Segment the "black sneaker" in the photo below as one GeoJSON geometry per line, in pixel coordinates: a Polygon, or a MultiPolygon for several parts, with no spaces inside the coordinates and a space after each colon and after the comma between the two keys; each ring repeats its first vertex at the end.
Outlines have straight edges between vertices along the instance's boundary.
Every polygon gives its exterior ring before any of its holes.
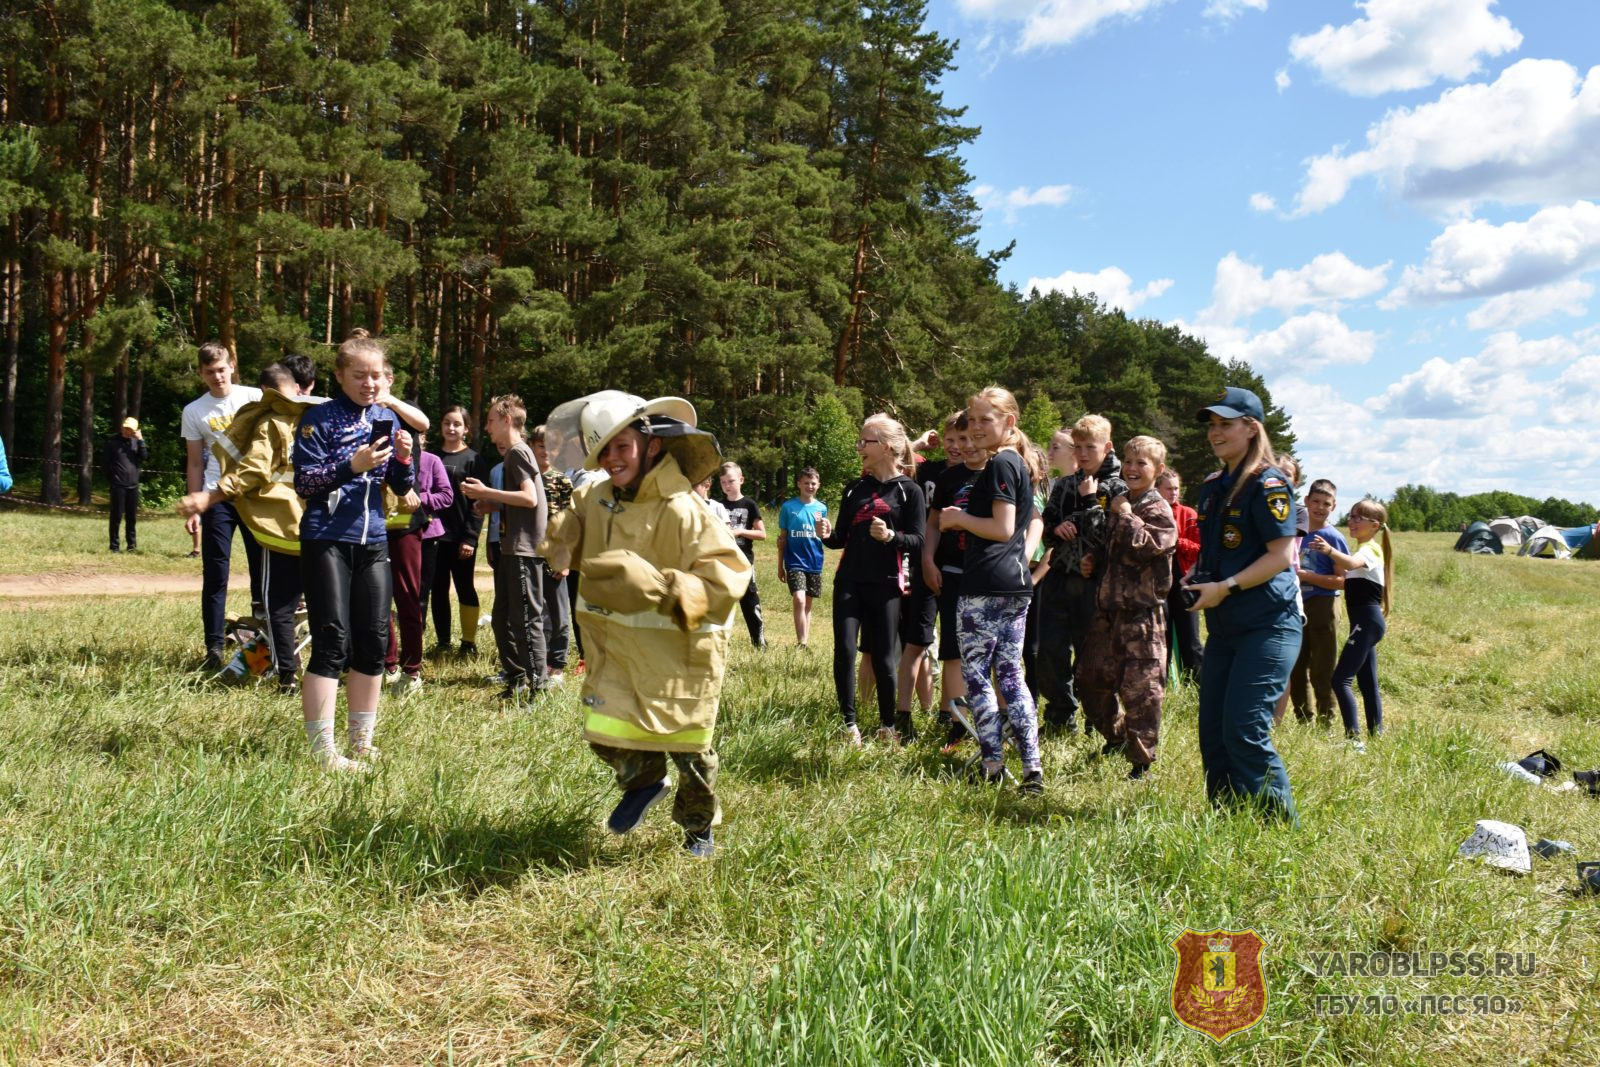
{"type": "Polygon", "coordinates": [[[477,646],[473,642],[463,641],[459,644],[457,651],[459,656],[466,657],[476,657],[478,654],[477,646]]]}
{"type": "Polygon", "coordinates": [[[686,832],[684,848],[692,856],[698,859],[710,859],[714,856],[715,846],[712,829],[708,829],[701,832],[686,832]]]}
{"type": "Polygon", "coordinates": [[[1108,757],[1115,754],[1121,753],[1124,749],[1126,741],[1107,741],[1100,750],[1099,757],[1108,757]]]}
{"type": "MultiPolygon", "coordinates": [[[[648,810],[667,795],[670,790],[670,781],[664,778],[659,782],[625,791],[607,820],[607,828],[612,834],[624,835],[636,828],[641,822],[648,810]]],[[[708,830],[705,837],[709,844],[710,837],[708,830]]]]}
{"type": "Polygon", "coordinates": [[[497,695],[500,701],[508,703],[520,703],[529,699],[533,692],[528,683],[520,681],[509,684],[497,695]]]}
{"type": "Polygon", "coordinates": [[[1044,782],[1042,771],[1034,770],[1025,773],[1019,787],[1021,794],[1033,796],[1042,795],[1044,791],[1044,782]]]}
{"type": "Polygon", "coordinates": [[[218,649],[212,649],[207,651],[200,670],[207,672],[217,672],[221,670],[223,666],[222,650],[218,649]]]}
{"type": "Polygon", "coordinates": [[[916,740],[917,734],[913,720],[912,711],[896,711],[894,718],[894,727],[898,734],[902,744],[908,744],[916,740]]]}
{"type": "Polygon", "coordinates": [[[1133,764],[1127,775],[1127,780],[1134,781],[1144,780],[1148,775],[1150,768],[1150,764],[1133,764]]]}

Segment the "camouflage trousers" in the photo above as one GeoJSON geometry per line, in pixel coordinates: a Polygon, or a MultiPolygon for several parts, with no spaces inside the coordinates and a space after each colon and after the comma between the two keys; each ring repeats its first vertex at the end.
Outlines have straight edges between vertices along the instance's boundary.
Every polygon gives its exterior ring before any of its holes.
{"type": "Polygon", "coordinates": [[[1093,622],[1077,669],[1076,688],[1089,723],[1109,742],[1126,742],[1125,754],[1132,764],[1150,764],[1156,756],[1166,675],[1166,632],[1164,607],[1120,612],[1100,612],[1093,622]]]}
{"type": "Polygon", "coordinates": [[[721,809],[714,790],[719,760],[714,750],[709,748],[699,752],[665,752],[617,748],[589,742],[594,753],[614,771],[619,788],[625,791],[653,784],[666,778],[666,764],[669,756],[678,771],[678,784],[673,805],[672,819],[687,832],[699,833],[721,823],[721,809]]]}

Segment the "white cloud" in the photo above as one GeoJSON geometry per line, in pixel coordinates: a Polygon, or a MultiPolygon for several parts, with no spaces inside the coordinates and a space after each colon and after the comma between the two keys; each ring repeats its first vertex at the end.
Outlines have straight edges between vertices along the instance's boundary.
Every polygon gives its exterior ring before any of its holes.
{"type": "Polygon", "coordinates": [[[1141,304],[1166,292],[1175,282],[1171,279],[1156,279],[1135,291],[1132,278],[1124,271],[1114,266],[1092,273],[1068,271],[1051,278],[1030,278],[1023,288],[1024,293],[1029,291],[1095,294],[1104,305],[1131,313],[1141,304]]]}
{"type": "Polygon", "coordinates": [[[996,209],[1001,211],[1007,224],[1015,223],[1018,212],[1026,208],[1042,206],[1056,207],[1066,204],[1074,193],[1073,186],[1066,184],[1055,184],[1035,188],[1019,187],[1003,193],[989,185],[979,185],[973,189],[973,196],[985,210],[996,209]]]}
{"type": "Polygon", "coordinates": [[[1459,212],[1479,202],[1546,203],[1600,195],[1600,67],[1592,68],[1585,77],[1564,61],[1529,59],[1511,65],[1492,83],[1461,86],[1445,91],[1437,101],[1412,108],[1396,108],[1367,130],[1366,148],[1347,155],[1342,147],[1310,160],[1297,203],[1298,215],[1320,211],[1342,200],[1355,180],[1375,176],[1400,197],[1459,212]]]}
{"type": "Polygon", "coordinates": [[[1239,16],[1248,11],[1265,11],[1268,7],[1268,0],[1210,0],[1203,12],[1204,16],[1224,20],[1230,20],[1239,16]]]}
{"type": "Polygon", "coordinates": [[[1489,338],[1477,355],[1455,360],[1438,357],[1374,397],[1351,399],[1340,388],[1311,382],[1295,372],[1270,380],[1273,397],[1291,417],[1298,440],[1296,450],[1307,478],[1328,477],[1338,484],[1343,507],[1366,492],[1386,497],[1403,484],[1420,484],[1465,494],[1505,488],[1538,498],[1549,496],[1594,500],[1592,471],[1600,462],[1600,426],[1593,414],[1600,406],[1600,325],[1570,335],[1529,341],[1507,331],[1489,338]]]}
{"type": "Polygon", "coordinates": [[[1341,252],[1321,254],[1300,268],[1276,270],[1269,277],[1259,266],[1246,262],[1230,251],[1217,265],[1211,305],[1200,313],[1200,322],[1232,323],[1269,308],[1288,313],[1303,307],[1326,306],[1371,295],[1386,284],[1389,263],[1373,267],[1360,267],[1341,252]]]}
{"type": "Polygon", "coordinates": [[[1274,83],[1278,91],[1281,93],[1289,88],[1292,84],[1292,79],[1286,69],[1279,69],[1274,76],[1274,83]]]}
{"type": "Polygon", "coordinates": [[[1378,335],[1370,331],[1354,330],[1335,313],[1320,310],[1289,318],[1275,329],[1255,332],[1243,327],[1217,323],[1182,324],[1183,328],[1201,337],[1212,354],[1222,360],[1243,360],[1262,373],[1297,371],[1306,372],[1324,367],[1363,364],[1371,360],[1377,349],[1378,335]]]}
{"type": "Polygon", "coordinates": [[[1379,403],[1393,417],[1444,420],[1497,416],[1503,419],[1537,417],[1555,395],[1551,383],[1533,379],[1532,372],[1571,362],[1583,352],[1574,338],[1558,337],[1526,341],[1510,331],[1491,335],[1478,355],[1451,361],[1436,356],[1388,387],[1379,403]]]}
{"type": "MultiPolygon", "coordinates": [[[[1067,45],[1096,31],[1102,24],[1115,19],[1133,20],[1172,0],[957,0],[960,11],[968,17],[988,22],[1021,22],[1023,26],[1018,51],[1057,45],[1067,45]]],[[[1244,0],[1252,4],[1263,0],[1244,0]]]]}
{"type": "Polygon", "coordinates": [[[1489,299],[1468,314],[1466,320],[1471,329],[1503,329],[1521,326],[1557,315],[1580,316],[1586,313],[1589,299],[1594,295],[1594,286],[1577,278],[1523,291],[1503,293],[1489,299]]]}
{"type": "Polygon", "coordinates": [[[1470,219],[1452,224],[1430,243],[1427,259],[1421,266],[1407,266],[1393,292],[1384,298],[1383,305],[1390,308],[1409,303],[1439,302],[1462,298],[1493,296],[1550,284],[1600,266],[1600,205],[1585,200],[1573,204],[1542,209],[1524,222],[1509,222],[1498,226],[1482,220],[1470,219]]]}
{"type": "Polygon", "coordinates": [[[1252,193],[1249,199],[1249,205],[1253,211],[1260,213],[1273,213],[1277,211],[1278,204],[1270,195],[1260,192],[1252,193]]]}
{"type": "Polygon", "coordinates": [[[1292,58],[1317,70],[1324,78],[1347,92],[1363,96],[1422,88],[1439,80],[1462,81],[1481,71],[1483,58],[1501,55],[1519,47],[1523,37],[1506,18],[1490,13],[1496,0],[1365,0],[1356,4],[1364,16],[1342,26],[1325,25],[1314,34],[1292,37],[1289,48],[1292,58]]]}

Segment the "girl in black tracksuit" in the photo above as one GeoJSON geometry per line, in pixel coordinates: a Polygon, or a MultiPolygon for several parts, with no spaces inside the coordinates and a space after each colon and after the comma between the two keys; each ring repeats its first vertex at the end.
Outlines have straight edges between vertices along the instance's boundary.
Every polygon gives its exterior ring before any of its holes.
{"type": "Polygon", "coordinates": [[[858,744],[861,735],[856,720],[855,653],[863,635],[874,670],[881,739],[895,741],[910,734],[909,711],[897,723],[894,648],[898,627],[900,599],[908,589],[910,561],[920,558],[925,526],[926,505],[921,488],[897,467],[908,448],[902,425],[885,415],[875,415],[865,423],[857,447],[867,473],[846,488],[835,525],[830,525],[822,539],[826,547],[844,549],[834,582],[834,679],[847,739],[858,744]]]}

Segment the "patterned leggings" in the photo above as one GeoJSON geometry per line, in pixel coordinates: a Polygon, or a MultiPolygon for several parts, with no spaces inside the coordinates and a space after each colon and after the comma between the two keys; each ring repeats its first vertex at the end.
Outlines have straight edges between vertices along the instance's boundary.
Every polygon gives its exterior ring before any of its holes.
{"type": "Polygon", "coordinates": [[[1002,732],[997,699],[990,682],[991,671],[1006,702],[1006,713],[1025,772],[1041,769],[1035,704],[1024,681],[1022,652],[1030,598],[1026,596],[961,596],[958,601],[962,671],[986,769],[995,770],[1003,763],[1002,732]]]}

